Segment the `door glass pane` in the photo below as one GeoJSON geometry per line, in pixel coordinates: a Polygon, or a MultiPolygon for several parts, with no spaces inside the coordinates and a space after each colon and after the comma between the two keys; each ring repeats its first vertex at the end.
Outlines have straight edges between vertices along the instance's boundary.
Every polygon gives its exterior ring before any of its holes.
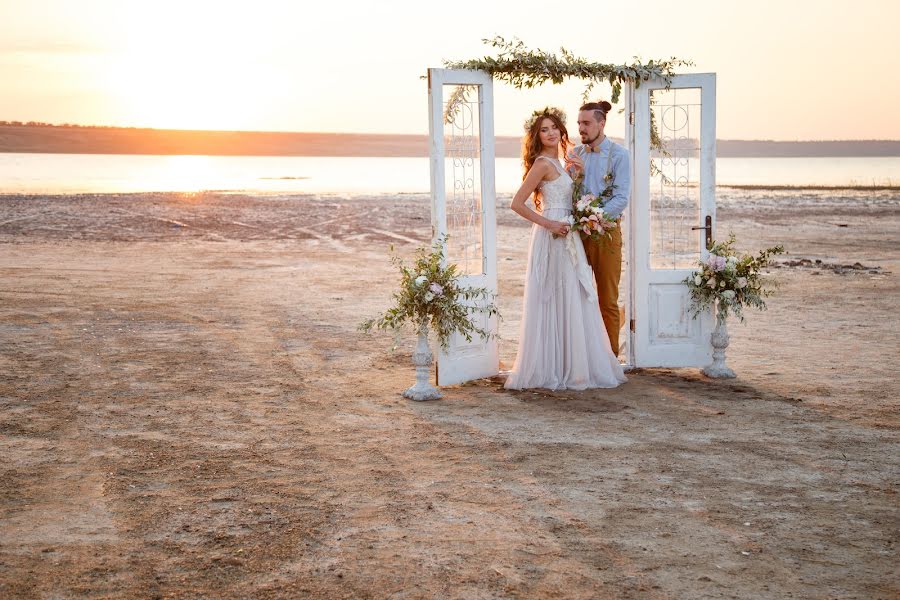
{"type": "Polygon", "coordinates": [[[676,269],[693,268],[704,245],[704,231],[690,229],[701,225],[700,162],[701,89],[697,88],[654,90],[649,93],[653,116],[650,140],[657,138],[662,144],[662,150],[651,149],[650,188],[650,269],[676,269]]]}
{"type": "Polygon", "coordinates": [[[462,275],[482,274],[484,265],[482,231],[483,214],[481,188],[481,175],[479,104],[480,86],[443,85],[444,111],[445,179],[448,240],[446,250],[448,263],[456,263],[462,275]]]}

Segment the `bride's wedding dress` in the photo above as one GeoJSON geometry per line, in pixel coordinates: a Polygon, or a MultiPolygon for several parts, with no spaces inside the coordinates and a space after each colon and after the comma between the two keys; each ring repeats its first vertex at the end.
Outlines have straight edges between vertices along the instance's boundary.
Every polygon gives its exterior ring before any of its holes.
{"type": "MultiPolygon", "coordinates": [[[[609,339],[601,319],[593,277],[578,232],[571,230],[567,236],[554,238],[548,229],[535,224],[532,229],[527,265],[523,315],[516,361],[504,386],[510,389],[539,388],[580,390],[590,388],[612,388],[626,381],[623,369],[611,349],[609,339]]],[[[565,221],[572,213],[573,181],[557,160],[539,157],[552,163],[561,174],[556,180],[542,182],[542,215],[550,220],[565,221]]]]}

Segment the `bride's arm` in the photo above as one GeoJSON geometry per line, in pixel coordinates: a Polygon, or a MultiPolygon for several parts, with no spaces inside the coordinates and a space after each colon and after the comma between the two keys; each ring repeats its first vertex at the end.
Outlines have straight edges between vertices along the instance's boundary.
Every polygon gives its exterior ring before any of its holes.
{"type": "Polygon", "coordinates": [[[567,223],[548,219],[526,206],[526,202],[544,178],[554,168],[547,161],[541,160],[532,165],[522,184],[512,199],[510,208],[524,218],[559,235],[566,235],[569,227],[567,223]]]}

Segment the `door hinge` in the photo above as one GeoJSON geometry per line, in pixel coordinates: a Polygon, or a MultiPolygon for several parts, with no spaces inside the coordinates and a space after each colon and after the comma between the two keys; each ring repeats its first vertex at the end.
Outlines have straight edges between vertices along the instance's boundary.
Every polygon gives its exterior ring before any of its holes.
{"type": "Polygon", "coordinates": [[[635,330],[635,321],[636,320],[632,319],[630,321],[630,331],[634,332],[635,330]]]}
{"type": "Polygon", "coordinates": [[[629,114],[629,123],[633,125],[635,121],[635,112],[633,111],[632,110],[629,114]]]}

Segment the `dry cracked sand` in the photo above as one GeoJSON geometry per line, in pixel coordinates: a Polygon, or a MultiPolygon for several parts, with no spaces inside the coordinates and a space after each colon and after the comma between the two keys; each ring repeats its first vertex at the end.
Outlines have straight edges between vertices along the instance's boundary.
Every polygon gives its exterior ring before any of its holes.
{"type": "MultiPolygon", "coordinates": [[[[391,334],[361,335],[356,324],[387,306],[395,275],[387,259],[390,243],[405,257],[430,234],[427,197],[261,197],[206,193],[99,196],[0,196],[0,598],[897,598],[900,448],[897,375],[900,212],[895,202],[853,206],[721,207],[719,229],[734,230],[749,251],[783,241],[791,253],[773,273],[782,286],[765,313],[750,313],[747,326],[733,324],[729,363],[740,375],[735,381],[708,381],[696,369],[634,371],[621,388],[572,393],[508,392],[491,379],[446,389],[443,401],[413,404],[398,395],[412,380],[410,333],[393,354],[391,334]]],[[[512,364],[518,330],[528,229],[500,207],[501,359],[512,364]]]]}

